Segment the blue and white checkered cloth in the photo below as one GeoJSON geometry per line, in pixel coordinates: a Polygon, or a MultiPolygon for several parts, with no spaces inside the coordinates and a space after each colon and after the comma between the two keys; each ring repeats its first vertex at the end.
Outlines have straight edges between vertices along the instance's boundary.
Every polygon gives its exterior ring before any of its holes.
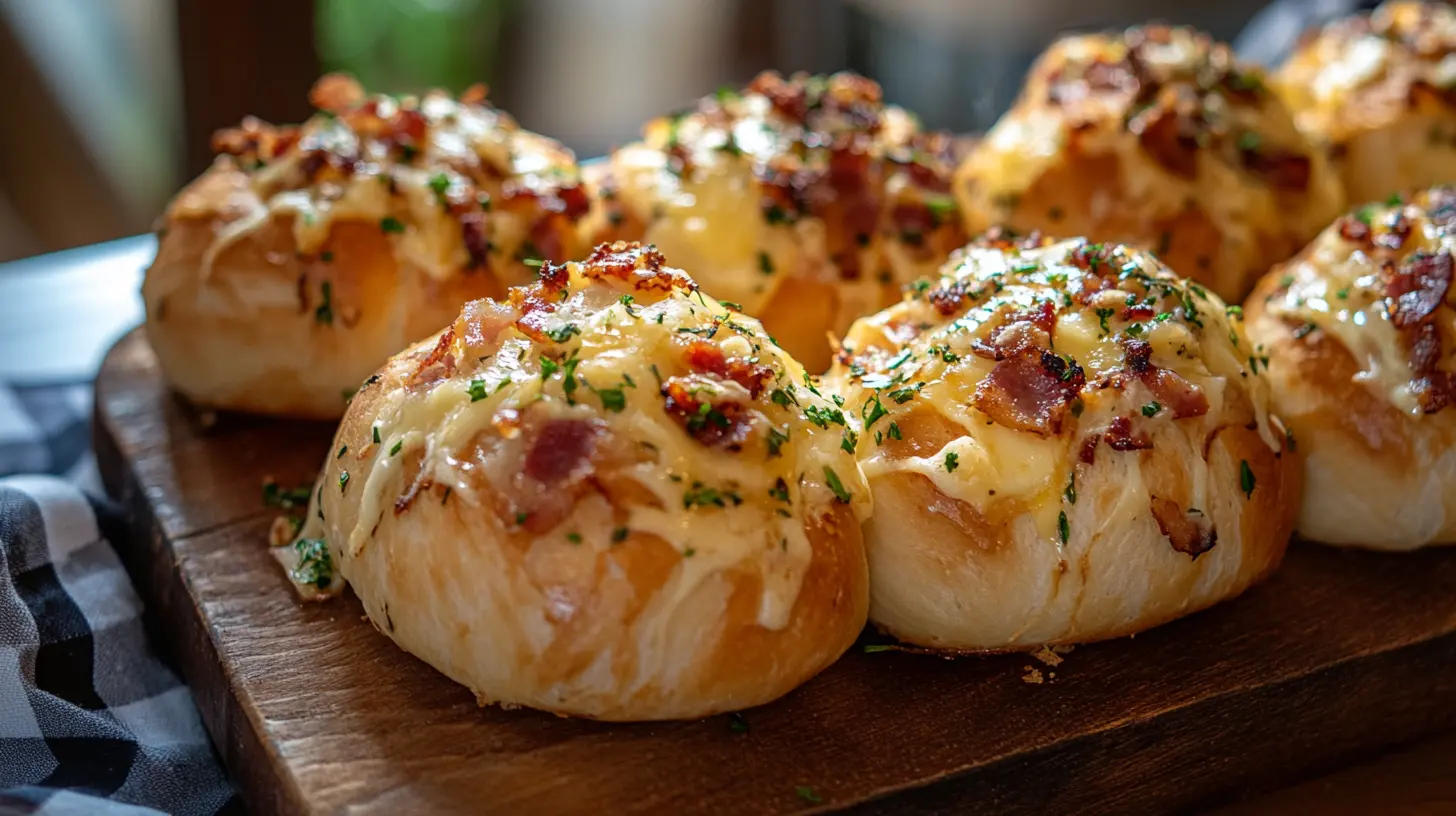
{"type": "Polygon", "coordinates": [[[143,623],[143,607],[104,532],[120,519],[101,496],[89,444],[90,386],[15,388],[0,384],[0,814],[212,814],[241,811],[241,806],[209,743],[190,691],[150,648],[143,623]]]}

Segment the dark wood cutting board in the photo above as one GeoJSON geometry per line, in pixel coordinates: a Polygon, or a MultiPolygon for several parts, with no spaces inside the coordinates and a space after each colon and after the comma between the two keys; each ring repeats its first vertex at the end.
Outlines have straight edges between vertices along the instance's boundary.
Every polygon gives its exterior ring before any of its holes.
{"type": "Polygon", "coordinates": [[[196,694],[206,725],[250,805],[259,812],[454,813],[778,812],[845,809],[878,813],[949,811],[961,813],[1166,811],[1208,804],[1290,782],[1390,745],[1456,726],[1456,551],[1393,556],[1296,545],[1278,575],[1240,599],[1134,638],[1076,648],[1055,668],[1023,655],[955,659],[856,648],[818,678],[776,703],[745,712],[746,733],[724,716],[694,722],[612,725],[476,707],[473,695],[402,651],[370,627],[352,595],[319,605],[299,603],[264,545],[273,510],[261,505],[260,483],[270,475],[286,486],[307,484],[330,446],[330,426],[225,416],[210,425],[166,390],[144,336],[134,331],[110,352],[97,383],[95,435],[106,488],[127,507],[132,535],[117,544],[196,694]]]}

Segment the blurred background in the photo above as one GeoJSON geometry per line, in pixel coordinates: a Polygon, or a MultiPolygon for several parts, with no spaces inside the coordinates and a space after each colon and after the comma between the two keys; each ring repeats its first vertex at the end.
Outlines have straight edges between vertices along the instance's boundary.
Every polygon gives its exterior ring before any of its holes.
{"type": "Polygon", "coordinates": [[[349,70],[374,90],[397,92],[488,83],[491,99],[531,128],[552,135],[588,158],[634,137],[641,122],[728,83],[743,83],[763,69],[824,71],[851,68],[881,81],[888,99],[916,111],[928,126],[965,131],[984,129],[1010,103],[1031,60],[1058,32],[1126,26],[1151,19],[1197,25],[1226,40],[1236,36],[1265,0],[712,0],[24,0],[0,1],[0,261],[146,231],[171,194],[210,162],[209,134],[250,114],[286,123],[309,115],[305,94],[321,70],[349,70]]]}

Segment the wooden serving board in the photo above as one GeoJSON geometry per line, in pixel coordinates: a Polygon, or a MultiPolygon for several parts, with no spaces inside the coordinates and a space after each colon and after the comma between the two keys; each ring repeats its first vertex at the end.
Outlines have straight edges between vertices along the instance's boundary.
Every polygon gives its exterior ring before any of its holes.
{"type": "Polygon", "coordinates": [[[870,813],[949,811],[961,813],[1159,811],[1200,806],[1280,785],[1422,735],[1456,727],[1456,551],[1393,556],[1296,545],[1275,578],[1233,602],[1136,637],[1078,648],[1053,668],[1023,654],[955,659],[858,649],[787,698],[745,713],[746,733],[725,716],[690,722],[613,725],[477,707],[472,694],[403,652],[371,627],[352,595],[322,604],[300,604],[265,547],[266,531],[276,511],[262,506],[259,485],[269,475],[286,485],[307,484],[330,447],[330,426],[225,416],[210,426],[165,388],[144,337],[135,331],[111,350],[97,383],[95,434],[100,465],[108,490],[127,507],[132,535],[117,544],[198,699],[206,725],[251,807],[260,812],[380,813],[777,812],[842,809],[870,813]]]}

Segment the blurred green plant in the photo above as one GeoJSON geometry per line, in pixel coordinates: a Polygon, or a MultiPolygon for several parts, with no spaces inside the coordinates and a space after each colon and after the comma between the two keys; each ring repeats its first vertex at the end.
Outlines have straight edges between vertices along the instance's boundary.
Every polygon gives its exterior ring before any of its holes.
{"type": "Polygon", "coordinates": [[[457,93],[476,82],[490,83],[498,66],[502,28],[514,0],[317,0],[316,25],[318,51],[325,71],[344,71],[354,75],[371,91],[395,94],[420,92],[437,86],[457,93]]]}

